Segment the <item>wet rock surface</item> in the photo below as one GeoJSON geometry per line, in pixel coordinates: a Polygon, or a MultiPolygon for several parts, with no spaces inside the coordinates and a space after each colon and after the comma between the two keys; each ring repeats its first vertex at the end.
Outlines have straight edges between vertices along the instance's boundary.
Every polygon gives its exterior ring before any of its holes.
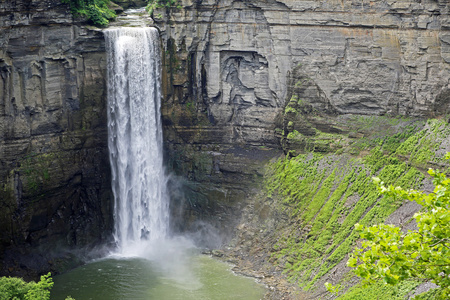
{"type": "Polygon", "coordinates": [[[67,6],[58,0],[38,1],[17,1],[0,2],[0,199],[0,274],[5,275],[22,275],[28,278],[57,267],[58,255],[65,260],[72,255],[62,254],[109,240],[112,228],[112,208],[107,144],[105,74],[106,62],[103,35],[100,30],[91,30],[75,22],[67,6]]]}
{"type": "Polygon", "coordinates": [[[267,289],[264,299],[309,299],[311,294],[303,291],[295,284],[289,281],[283,273],[281,267],[273,264],[273,259],[271,258],[272,248],[283,229],[290,225],[289,215],[280,212],[276,202],[270,199],[265,199],[264,194],[258,193],[253,196],[249,204],[242,211],[243,216],[237,227],[236,234],[228,244],[220,250],[211,251],[210,254],[220,260],[226,261],[236,266],[232,269],[235,273],[254,278],[260,282],[266,285],[267,289]]]}

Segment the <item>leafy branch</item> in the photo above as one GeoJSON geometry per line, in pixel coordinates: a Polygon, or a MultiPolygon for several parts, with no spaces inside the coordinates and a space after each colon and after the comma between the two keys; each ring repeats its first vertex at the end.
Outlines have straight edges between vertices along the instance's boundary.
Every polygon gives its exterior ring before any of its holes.
{"type": "MultiPolygon", "coordinates": [[[[373,180],[381,194],[396,199],[403,199],[418,202],[424,209],[414,215],[418,229],[413,231],[409,230],[405,233],[397,226],[381,224],[374,226],[366,227],[359,224],[355,224],[355,230],[359,231],[362,239],[361,248],[356,248],[348,260],[347,265],[354,268],[354,272],[366,282],[371,282],[381,279],[387,284],[394,285],[405,280],[412,279],[430,281],[442,287],[441,298],[448,299],[450,292],[450,179],[446,177],[445,173],[431,169],[427,172],[433,177],[434,191],[429,194],[415,190],[405,190],[400,187],[385,186],[381,179],[374,177],[373,180]]],[[[450,153],[446,154],[446,159],[450,159],[450,153]]]]}

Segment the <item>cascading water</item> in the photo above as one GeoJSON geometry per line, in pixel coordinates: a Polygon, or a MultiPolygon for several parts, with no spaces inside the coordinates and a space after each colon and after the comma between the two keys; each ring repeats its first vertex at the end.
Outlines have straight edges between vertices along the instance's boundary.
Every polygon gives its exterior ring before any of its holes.
{"type": "Polygon", "coordinates": [[[69,294],[78,299],[218,299],[262,299],[263,289],[250,280],[245,281],[233,275],[226,265],[220,266],[216,261],[204,256],[198,256],[191,241],[183,236],[168,236],[169,215],[168,210],[167,181],[163,167],[162,150],[162,131],[160,111],[160,73],[159,38],[156,30],[149,28],[120,28],[105,30],[108,65],[108,116],[109,146],[112,175],[112,188],[115,199],[115,236],[118,247],[118,251],[107,258],[93,262],[65,274],[55,277],[55,286],[52,291],[52,299],[61,299],[69,294]]]}
{"type": "Polygon", "coordinates": [[[108,103],[108,129],[109,139],[108,143],[112,176],[112,188],[115,200],[115,237],[119,252],[124,255],[133,255],[143,245],[164,239],[167,235],[169,219],[166,178],[163,166],[162,141],[162,128],[160,110],[161,89],[160,84],[160,51],[158,31],[154,28],[125,28],[109,29],[105,31],[107,53],[108,103]]]}

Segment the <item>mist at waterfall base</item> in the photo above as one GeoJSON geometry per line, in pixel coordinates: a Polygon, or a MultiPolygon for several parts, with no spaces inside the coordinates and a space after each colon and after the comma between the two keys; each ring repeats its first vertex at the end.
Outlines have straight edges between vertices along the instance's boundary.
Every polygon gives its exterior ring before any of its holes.
{"type": "Polygon", "coordinates": [[[108,143],[112,175],[112,188],[115,200],[115,240],[117,244],[117,251],[112,255],[120,257],[141,257],[157,263],[159,268],[164,269],[171,275],[179,277],[189,277],[188,274],[177,276],[181,272],[189,272],[185,266],[187,251],[195,246],[185,237],[169,238],[169,194],[167,190],[168,179],[163,164],[163,140],[161,118],[160,54],[159,35],[155,28],[143,28],[118,28],[105,31],[106,45],[108,56],[108,143]]]}
{"type": "Polygon", "coordinates": [[[168,190],[169,178],[166,174],[163,164],[163,142],[160,109],[161,92],[160,79],[160,50],[158,30],[148,28],[121,28],[104,30],[107,54],[108,102],[108,145],[110,156],[112,184],[112,189],[115,201],[115,231],[114,235],[116,246],[107,257],[97,260],[54,278],[55,284],[52,293],[52,299],[64,299],[68,294],[77,299],[106,299],[110,300],[139,299],[260,299],[264,289],[253,280],[236,276],[229,271],[229,266],[202,255],[193,241],[203,240],[216,243],[220,238],[215,237],[213,229],[206,224],[198,224],[199,232],[184,236],[171,234],[169,197],[182,197],[182,190],[177,188],[176,179],[172,176],[170,194],[168,190]]]}
{"type": "MultiPolygon", "coordinates": [[[[115,201],[115,239],[117,246],[115,255],[126,257],[138,256],[156,260],[161,260],[161,249],[169,252],[173,249],[188,249],[194,247],[193,240],[183,237],[173,237],[170,231],[170,198],[183,198],[182,186],[178,184],[177,178],[166,174],[163,162],[163,139],[161,119],[161,98],[160,73],[161,67],[159,33],[155,28],[122,28],[105,30],[108,71],[108,145],[110,156],[112,179],[112,189],[115,201]],[[171,189],[169,194],[168,187],[169,180],[171,189]]],[[[178,251],[174,255],[184,252],[178,251]]]]}

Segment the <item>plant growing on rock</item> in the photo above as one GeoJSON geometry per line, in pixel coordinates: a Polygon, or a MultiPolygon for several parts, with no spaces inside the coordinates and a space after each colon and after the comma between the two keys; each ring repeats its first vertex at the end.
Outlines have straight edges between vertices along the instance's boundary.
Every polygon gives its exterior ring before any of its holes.
{"type": "Polygon", "coordinates": [[[115,12],[109,8],[110,0],[61,0],[62,3],[69,4],[73,15],[86,17],[89,20],[96,26],[105,26],[109,24],[109,20],[114,19],[116,16],[115,12]]]}
{"type": "Polygon", "coordinates": [[[290,106],[286,106],[285,110],[285,114],[287,114],[291,113],[296,115],[298,112],[295,108],[290,106]]]}
{"type": "MultiPolygon", "coordinates": [[[[427,172],[433,177],[434,191],[429,194],[415,190],[405,190],[399,187],[390,186],[386,187],[380,179],[375,177],[373,179],[380,193],[394,199],[404,199],[416,202],[423,206],[422,210],[414,215],[418,229],[404,233],[399,227],[383,224],[367,227],[357,224],[355,228],[363,239],[362,248],[356,248],[346,264],[354,269],[354,273],[366,282],[371,282],[381,279],[387,284],[394,285],[402,281],[411,279],[425,281],[430,281],[440,286],[442,299],[448,299],[450,292],[450,180],[444,173],[431,169],[427,172]]],[[[450,159],[450,153],[446,154],[446,159],[450,159]]]]}
{"type": "Polygon", "coordinates": [[[148,5],[146,6],[146,10],[148,11],[151,16],[156,8],[168,8],[172,7],[181,8],[181,5],[178,4],[178,0],[148,0],[148,5]]]}

